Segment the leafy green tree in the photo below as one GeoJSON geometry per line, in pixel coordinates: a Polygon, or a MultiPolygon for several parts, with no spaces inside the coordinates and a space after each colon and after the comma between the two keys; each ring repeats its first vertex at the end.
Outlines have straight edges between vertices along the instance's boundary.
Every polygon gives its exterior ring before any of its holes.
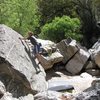
{"type": "Polygon", "coordinates": [[[82,26],[81,30],[83,34],[84,38],[83,36],[83,42],[86,47],[89,48],[93,45],[97,37],[98,38],[100,35],[99,36],[100,31],[100,25],[98,28],[97,21],[97,13],[96,15],[95,10],[96,12],[94,4],[98,4],[94,1],[100,1],[98,0],[73,0],[73,4],[74,3],[76,7],[76,11],[79,16],[80,20],[81,20],[82,26]]]}
{"type": "Polygon", "coordinates": [[[44,25],[41,31],[40,37],[44,39],[49,39],[55,42],[58,42],[65,38],[70,37],[74,38],[75,39],[79,40],[81,35],[79,33],[80,26],[80,22],[79,19],[75,18],[71,18],[67,16],[62,16],[64,17],[59,18],[61,17],[56,17],[52,22],[44,25]]]}
{"type": "Polygon", "coordinates": [[[38,0],[38,10],[40,14],[41,18],[40,21],[41,26],[42,26],[47,23],[52,21],[54,18],[60,16],[58,17],[63,17],[61,16],[66,15],[71,16],[71,17],[76,15],[75,12],[74,7],[72,1],[73,0],[38,0]]]}
{"type": "Polygon", "coordinates": [[[25,34],[28,30],[35,31],[35,28],[38,27],[39,27],[38,20],[39,22],[39,16],[35,13],[37,13],[37,9],[36,0],[0,0],[0,23],[5,24],[11,27],[20,33],[24,35],[25,35],[25,34]]]}
{"type": "Polygon", "coordinates": [[[93,8],[95,12],[95,14],[97,21],[100,21],[100,0],[93,0],[93,8]]]}

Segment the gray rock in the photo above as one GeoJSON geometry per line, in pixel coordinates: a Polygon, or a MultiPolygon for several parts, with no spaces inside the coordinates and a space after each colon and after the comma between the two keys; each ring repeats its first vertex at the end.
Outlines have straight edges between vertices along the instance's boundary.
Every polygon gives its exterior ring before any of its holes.
{"type": "Polygon", "coordinates": [[[100,90],[100,78],[96,78],[98,79],[93,80],[92,84],[91,82],[92,88],[93,86],[96,90],[100,90]]]}
{"type": "Polygon", "coordinates": [[[54,91],[58,91],[71,90],[75,88],[71,85],[66,82],[68,81],[52,81],[48,83],[48,90],[54,91]]]}
{"type": "Polygon", "coordinates": [[[6,92],[0,100],[19,100],[16,98],[12,97],[12,94],[8,92],[6,92]]]}
{"type": "Polygon", "coordinates": [[[47,56],[43,56],[43,55],[38,56],[38,58],[41,64],[45,70],[52,68],[54,64],[62,61],[63,60],[63,56],[57,51],[55,51],[55,52],[47,56]]]}
{"type": "Polygon", "coordinates": [[[89,53],[82,49],[80,49],[79,52],[77,52],[73,58],[67,63],[65,67],[67,71],[73,74],[74,75],[80,73],[80,72],[84,66],[88,59],[90,55],[89,54],[89,53]]]}
{"type": "Polygon", "coordinates": [[[6,94],[6,89],[3,83],[0,81],[0,98],[2,98],[4,94],[5,92],[6,94]]]}
{"type": "Polygon", "coordinates": [[[98,78],[96,79],[92,82],[91,87],[76,95],[74,99],[75,100],[100,100],[100,79],[98,78]]]}
{"type": "Polygon", "coordinates": [[[98,69],[88,69],[85,71],[93,76],[99,76],[100,74],[100,70],[98,69]]]}
{"type": "Polygon", "coordinates": [[[88,61],[87,65],[85,67],[86,70],[91,69],[97,68],[96,67],[96,66],[94,62],[90,61],[88,61]]]}
{"type": "Polygon", "coordinates": [[[3,83],[0,81],[0,95],[2,93],[3,95],[6,91],[6,89],[3,83]]]}
{"type": "Polygon", "coordinates": [[[57,44],[57,46],[61,53],[64,57],[63,59],[63,63],[66,63],[75,53],[79,50],[77,45],[76,40],[68,39],[64,40],[61,41],[61,42],[57,44]]]}
{"type": "Polygon", "coordinates": [[[62,93],[54,91],[47,91],[39,93],[34,96],[34,100],[62,100],[59,98],[62,94],[62,93]]]}
{"type": "Polygon", "coordinates": [[[18,98],[18,100],[34,100],[34,96],[31,94],[26,95],[28,96],[23,96],[18,98]]]}
{"type": "Polygon", "coordinates": [[[43,68],[39,74],[37,74],[37,69],[38,71],[39,67],[36,63],[35,61],[30,54],[30,51],[28,47],[24,41],[23,42],[18,38],[21,37],[22,39],[22,36],[10,28],[4,25],[0,25],[0,79],[4,84],[6,88],[6,90],[10,92],[13,96],[17,97],[25,95],[30,93],[35,94],[39,91],[45,91],[47,89],[44,71],[43,68]]]}
{"type": "Polygon", "coordinates": [[[34,100],[34,96],[31,94],[25,95],[27,96],[22,96],[18,98],[14,98],[11,93],[7,92],[6,92],[2,98],[0,100],[34,100]]]}
{"type": "Polygon", "coordinates": [[[80,77],[85,78],[86,80],[86,78],[90,79],[91,78],[92,80],[92,75],[89,74],[85,72],[81,74],[80,77]]]}
{"type": "Polygon", "coordinates": [[[100,40],[98,40],[93,46],[90,50],[89,48],[89,53],[91,54],[91,58],[98,66],[100,69],[100,40]]]}
{"type": "Polygon", "coordinates": [[[73,100],[100,100],[97,98],[100,98],[97,94],[98,93],[94,90],[90,91],[81,93],[76,96],[76,99],[73,100]]]}

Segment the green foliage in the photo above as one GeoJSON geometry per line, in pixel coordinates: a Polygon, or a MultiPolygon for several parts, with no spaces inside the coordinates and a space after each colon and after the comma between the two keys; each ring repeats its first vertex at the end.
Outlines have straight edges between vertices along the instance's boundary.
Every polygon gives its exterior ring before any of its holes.
{"type": "Polygon", "coordinates": [[[73,39],[79,40],[81,35],[79,33],[80,26],[80,22],[79,19],[75,18],[71,18],[67,16],[62,16],[64,17],[59,18],[61,17],[56,17],[51,23],[47,24],[45,24],[41,30],[40,38],[47,39],[49,39],[55,42],[58,42],[65,38],[70,37],[75,38],[73,39]]]}
{"type": "Polygon", "coordinates": [[[67,15],[73,17],[71,16],[75,16],[75,9],[73,5],[72,0],[38,0],[38,10],[41,16],[41,20],[40,21],[41,25],[44,25],[46,23],[51,22],[54,18],[59,16],[60,17],[64,16],[62,15],[67,15]]]}
{"type": "Polygon", "coordinates": [[[99,21],[100,21],[100,0],[95,0],[91,1],[93,2],[93,8],[95,12],[96,20],[99,21]]]}
{"type": "Polygon", "coordinates": [[[35,28],[38,27],[39,27],[39,16],[37,14],[37,9],[36,0],[0,0],[0,22],[1,24],[5,24],[22,34],[25,35],[26,32],[30,30],[31,31],[35,31],[35,28]]]}
{"type": "Polygon", "coordinates": [[[81,21],[82,26],[81,30],[83,35],[83,45],[87,47],[88,48],[89,48],[97,41],[96,39],[98,39],[100,35],[99,32],[100,34],[100,29],[98,25],[97,26],[97,21],[99,21],[100,19],[100,12],[99,14],[100,10],[100,0],[74,0],[74,2],[76,7],[76,11],[81,21]],[[94,37],[95,39],[93,39],[94,37]]]}

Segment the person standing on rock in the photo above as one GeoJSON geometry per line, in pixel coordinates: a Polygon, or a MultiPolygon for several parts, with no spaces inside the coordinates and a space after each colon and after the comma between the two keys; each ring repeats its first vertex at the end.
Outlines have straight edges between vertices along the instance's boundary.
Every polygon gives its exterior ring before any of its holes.
{"type": "MultiPolygon", "coordinates": [[[[40,42],[39,44],[36,37],[35,39],[35,35],[34,37],[33,32],[28,32],[28,37],[26,38],[18,38],[22,40],[28,40],[26,39],[30,40],[31,43],[34,47],[32,49],[34,56],[34,58],[37,58],[39,62],[39,63],[38,64],[37,64],[36,65],[35,67],[37,75],[40,71],[41,72],[39,65],[37,65],[39,64],[40,64],[39,55],[40,56],[41,56],[40,53],[40,45],[41,47],[40,42]]],[[[33,62],[35,63],[37,62],[33,62]]]]}
{"type": "Polygon", "coordinates": [[[37,42],[37,38],[32,34],[34,33],[30,31],[29,33],[28,31],[28,37],[26,38],[19,38],[22,40],[28,40],[26,39],[30,40],[31,44],[35,47],[32,48],[34,56],[36,57],[34,58],[38,58],[40,54],[40,48],[41,44],[37,42]]]}

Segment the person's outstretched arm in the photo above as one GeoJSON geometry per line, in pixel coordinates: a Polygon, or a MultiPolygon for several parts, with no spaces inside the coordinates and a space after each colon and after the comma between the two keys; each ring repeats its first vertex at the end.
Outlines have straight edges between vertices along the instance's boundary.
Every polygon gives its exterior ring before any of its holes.
{"type": "Polygon", "coordinates": [[[21,38],[19,37],[20,40],[27,40],[29,38],[21,38]]]}

